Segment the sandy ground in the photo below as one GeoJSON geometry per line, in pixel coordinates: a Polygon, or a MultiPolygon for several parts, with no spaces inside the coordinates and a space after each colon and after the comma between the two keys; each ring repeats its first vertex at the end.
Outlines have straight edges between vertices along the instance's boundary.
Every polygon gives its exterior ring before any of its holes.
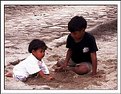
{"type": "Polygon", "coordinates": [[[5,9],[5,62],[4,67],[5,65],[5,71],[12,71],[13,65],[14,67],[13,63],[15,63],[24,59],[29,55],[28,50],[27,52],[29,42],[33,39],[36,38],[44,40],[47,44],[49,48],[48,50],[47,48],[46,54],[44,58],[44,60],[49,68],[50,72],[55,78],[55,80],[51,81],[47,81],[41,78],[42,77],[33,78],[29,78],[27,82],[26,83],[20,82],[15,81],[13,78],[5,77],[5,90],[24,89],[46,89],[44,90],[52,89],[56,89],[56,90],[60,89],[87,90],[116,90],[118,86],[117,81],[117,74],[118,76],[117,69],[117,6],[109,5],[111,6],[55,6],[7,6],[6,4],[5,9]],[[53,66],[59,59],[64,58],[67,50],[65,46],[66,38],[69,33],[67,29],[67,25],[69,20],[76,15],[81,15],[85,17],[88,22],[88,26],[86,30],[86,32],[90,32],[95,35],[96,40],[99,50],[97,53],[98,63],[98,72],[96,76],[91,78],[90,74],[86,75],[78,75],[70,71],[65,72],[55,73],[53,70],[53,66]]]}

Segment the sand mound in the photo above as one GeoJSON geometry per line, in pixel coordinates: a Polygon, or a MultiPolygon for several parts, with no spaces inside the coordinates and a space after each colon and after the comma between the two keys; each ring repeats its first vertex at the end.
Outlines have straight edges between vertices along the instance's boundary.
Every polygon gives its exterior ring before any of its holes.
{"type": "Polygon", "coordinates": [[[89,32],[96,36],[106,35],[116,33],[117,31],[117,19],[114,20],[110,21],[109,21],[101,24],[93,28],[94,29],[89,32]]]}

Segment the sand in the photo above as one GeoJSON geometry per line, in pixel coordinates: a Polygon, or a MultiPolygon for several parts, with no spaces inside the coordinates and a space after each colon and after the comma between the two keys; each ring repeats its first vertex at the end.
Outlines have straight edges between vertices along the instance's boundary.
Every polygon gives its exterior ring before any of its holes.
{"type": "Polygon", "coordinates": [[[13,6],[15,5],[7,6],[6,4],[5,9],[5,61],[4,65],[5,67],[5,71],[12,71],[13,66],[18,62],[26,58],[29,54],[27,49],[30,41],[35,38],[41,39],[45,41],[49,48],[47,49],[46,54],[44,58],[44,60],[48,67],[50,71],[50,74],[54,76],[55,80],[51,81],[47,81],[43,79],[40,77],[34,78],[36,77],[30,78],[29,78],[27,82],[24,83],[15,81],[13,78],[5,77],[5,90],[23,90],[27,89],[34,90],[39,90],[43,89],[46,90],[50,89],[55,90],[71,90],[69,89],[76,90],[117,90],[118,86],[117,81],[117,74],[118,76],[117,69],[117,45],[118,47],[117,40],[117,6],[113,5],[102,6],[13,6]],[[88,22],[88,26],[86,30],[86,32],[90,32],[91,33],[95,36],[97,44],[99,51],[97,52],[98,64],[98,71],[97,75],[93,78],[90,74],[84,75],[78,75],[74,73],[71,71],[56,73],[53,68],[54,64],[60,59],[65,58],[66,52],[67,50],[65,46],[67,36],[69,33],[67,29],[67,25],[69,20],[76,15],[81,15],[85,17],[85,18],[88,22]]]}

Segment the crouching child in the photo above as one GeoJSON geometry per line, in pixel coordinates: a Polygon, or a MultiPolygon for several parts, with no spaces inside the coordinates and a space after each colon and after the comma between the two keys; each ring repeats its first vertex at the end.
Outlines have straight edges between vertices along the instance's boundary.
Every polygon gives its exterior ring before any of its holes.
{"type": "MultiPolygon", "coordinates": [[[[13,74],[12,72],[14,78],[17,80],[19,80],[24,82],[28,79],[27,78],[33,75],[39,75],[43,78],[49,80],[55,79],[49,75],[49,71],[46,65],[42,59],[44,57],[45,53],[45,51],[47,48],[46,44],[42,41],[38,39],[35,39],[31,41],[29,45],[28,50],[30,53],[30,54],[26,59],[22,61],[18,64],[14,66],[13,70],[13,74]]],[[[7,74],[6,75],[7,77],[7,74]]]]}

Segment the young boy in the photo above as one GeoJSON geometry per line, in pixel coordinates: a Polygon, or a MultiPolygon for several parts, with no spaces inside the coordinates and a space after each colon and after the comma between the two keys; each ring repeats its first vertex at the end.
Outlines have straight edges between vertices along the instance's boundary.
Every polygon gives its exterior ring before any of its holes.
{"type": "Polygon", "coordinates": [[[45,53],[45,51],[47,48],[46,44],[42,41],[38,39],[35,39],[31,41],[29,45],[28,50],[31,54],[24,60],[18,64],[13,68],[13,75],[15,79],[22,81],[26,81],[29,76],[31,75],[38,74],[44,78],[48,80],[52,80],[54,78],[50,76],[49,75],[49,71],[47,67],[43,61],[42,58],[44,57],[45,53]]]}
{"type": "Polygon", "coordinates": [[[87,21],[81,16],[76,16],[72,18],[68,24],[68,29],[70,32],[69,36],[68,34],[67,42],[66,46],[68,49],[64,63],[60,62],[57,62],[57,64],[60,68],[59,69],[60,71],[66,69],[67,66],[72,67],[72,70],[76,73],[80,75],[90,73],[88,72],[92,71],[92,75],[95,75],[97,71],[97,62],[96,51],[98,51],[97,45],[96,44],[95,39],[92,35],[87,32],[85,32],[85,30],[87,26],[87,21]]]}

